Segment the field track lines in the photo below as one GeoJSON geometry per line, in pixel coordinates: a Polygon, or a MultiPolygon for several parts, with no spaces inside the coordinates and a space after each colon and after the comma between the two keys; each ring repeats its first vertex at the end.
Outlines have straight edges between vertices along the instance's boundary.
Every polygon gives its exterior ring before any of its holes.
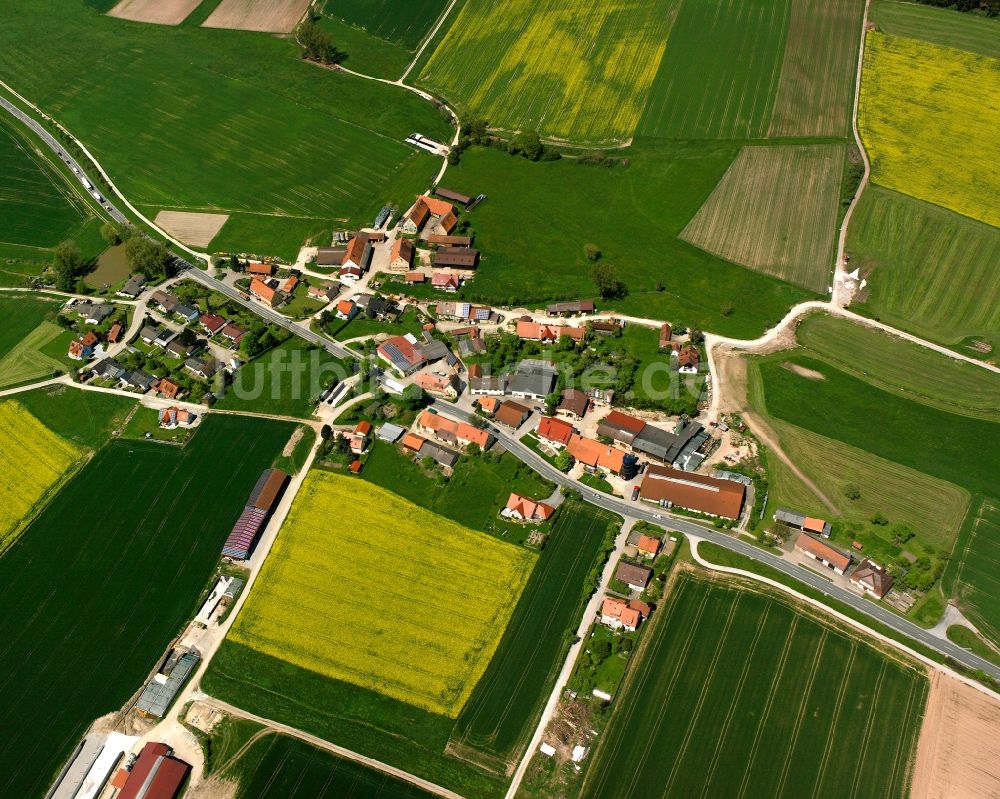
{"type": "Polygon", "coordinates": [[[822,660],[822,655],[830,632],[825,629],[817,647],[811,666],[791,735],[789,737],[789,743],[788,756],[785,756],[780,779],[775,792],[775,797],[781,797],[792,761],[791,755],[797,742],[802,723],[806,715],[809,697],[822,660]]]}
{"type": "MultiPolygon", "coordinates": [[[[862,740],[860,760],[859,766],[863,766],[865,754],[867,753],[870,738],[876,716],[876,712],[870,712],[862,736],[862,740]]],[[[872,694],[874,697],[878,697],[881,686],[886,670],[886,662],[883,662],[874,686],[872,694]]],[[[863,768],[859,767],[855,771],[851,786],[851,791],[849,795],[852,797],[856,795],[859,787],[859,783],[861,776],[864,772],[863,768]]]]}
{"type": "MultiPolygon", "coordinates": [[[[850,673],[858,651],[858,645],[852,643],[848,660],[841,673],[842,679],[835,703],[833,717],[830,724],[828,737],[833,740],[836,736],[837,727],[843,708],[843,701],[849,682],[850,673]]],[[[828,764],[832,748],[827,746],[824,750],[819,766],[811,797],[816,799],[828,764]]],[[[868,725],[870,727],[875,714],[869,714],[868,725]]],[[[882,673],[886,669],[883,662],[882,673]]]]}
{"type": "Polygon", "coordinates": [[[760,720],[754,735],[754,739],[747,757],[747,765],[736,798],[740,799],[745,795],[748,785],[757,750],[759,746],[767,719],[770,713],[780,680],[780,676],[784,671],[799,622],[800,616],[795,615],[789,628],[787,636],[776,666],[774,670],[775,677],[772,681],[760,720]]]}
{"type": "MultiPolygon", "coordinates": [[[[896,783],[897,777],[897,772],[905,763],[901,750],[905,743],[915,739],[900,735],[894,750],[894,763],[891,778],[888,784],[891,786],[896,783]]],[[[917,696],[925,696],[914,686],[911,687],[907,701],[906,712],[903,718],[908,722],[913,713],[913,704],[917,696]]],[[[917,728],[919,731],[919,724],[917,728]]],[[[910,775],[912,778],[912,771],[910,775]]]]}
{"type": "Polygon", "coordinates": [[[698,699],[688,723],[685,735],[674,757],[673,764],[664,784],[662,796],[666,797],[677,774],[679,767],[685,756],[710,688],[728,636],[734,620],[738,614],[740,602],[744,595],[741,592],[731,606],[712,659],[705,673],[698,699]]]}
{"type": "Polygon", "coordinates": [[[748,651],[745,653],[742,670],[736,683],[733,698],[719,732],[715,749],[712,759],[705,774],[701,797],[706,797],[706,793],[714,775],[722,749],[722,745],[725,740],[740,700],[752,663],[755,652],[773,605],[769,603],[765,608],[764,614],[757,624],[755,634],[748,651]]]}
{"type": "MultiPolygon", "coordinates": [[[[662,647],[673,643],[666,637],[666,630],[655,629],[657,636],[647,650],[640,652],[642,660],[637,664],[640,668],[633,670],[627,680],[629,689],[637,682],[642,685],[640,677],[650,670],[658,661],[658,655],[662,647]]],[[[691,651],[695,635],[688,635],[679,654],[669,689],[664,692],[657,719],[660,719],[679,682],[676,677],[682,670],[691,651]]],[[[619,750],[628,743],[623,735],[611,736],[606,732],[603,737],[604,741],[612,740],[609,761],[619,762],[619,750]]],[[[619,707],[618,725],[625,729],[630,727],[632,717],[641,707],[641,703],[637,702],[626,707],[624,714],[619,707]]],[[[697,629],[705,610],[709,594],[706,591],[690,626],[691,630],[697,629]]],[[[672,609],[678,604],[686,589],[688,582],[683,580],[674,590],[669,604],[672,609]]],[[[613,770],[609,769],[600,772],[602,778],[592,794],[600,795],[604,786],[604,781],[613,774],[613,770]]],[[[628,791],[634,791],[640,777],[638,769],[633,769],[628,791]]],[[[653,746],[651,739],[647,739],[642,753],[644,761],[653,746]]],[[[619,691],[619,697],[631,696],[631,691],[619,691]]],[[[604,750],[602,746],[599,753],[603,755],[604,750]]]]}

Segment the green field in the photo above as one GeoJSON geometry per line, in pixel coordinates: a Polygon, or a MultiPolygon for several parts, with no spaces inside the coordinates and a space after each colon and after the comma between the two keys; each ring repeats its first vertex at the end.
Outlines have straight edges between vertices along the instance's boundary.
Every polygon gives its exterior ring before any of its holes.
{"type": "MultiPolygon", "coordinates": [[[[57,170],[39,151],[44,145],[28,136],[13,117],[5,109],[0,116],[0,217],[4,220],[0,231],[0,245],[18,245],[43,250],[54,247],[62,240],[73,237],[85,222],[93,217],[89,207],[70,184],[69,178],[57,170]]],[[[43,253],[35,253],[36,257],[48,257],[43,253]]]]}
{"type": "Polygon", "coordinates": [[[0,314],[4,320],[0,328],[0,359],[6,358],[17,346],[20,342],[48,318],[54,318],[63,303],[62,299],[48,298],[37,295],[14,295],[6,294],[0,297],[0,314]]]}
{"type": "Polygon", "coordinates": [[[664,55],[649,91],[649,101],[636,131],[637,135],[684,139],[759,139],[767,136],[776,89],[781,71],[791,7],[791,0],[725,0],[717,3],[710,0],[683,0],[664,55]]]}
{"type": "Polygon", "coordinates": [[[818,358],[841,370],[888,392],[956,414],[991,420],[1000,419],[1000,375],[975,365],[945,357],[934,351],[879,330],[826,314],[814,314],[803,320],[796,329],[796,337],[804,353],[818,358]]]}
{"type": "Polygon", "coordinates": [[[1000,500],[980,495],[973,500],[958,540],[953,557],[945,573],[943,581],[949,592],[957,597],[961,607],[975,622],[980,631],[991,639],[995,645],[1000,645],[1000,500]]]}
{"type": "Polygon", "coordinates": [[[326,0],[320,4],[322,13],[337,16],[349,24],[363,29],[373,36],[391,42],[397,43],[410,50],[415,50],[440,16],[447,4],[446,0],[352,0],[348,2],[341,0],[326,0]]]}
{"type": "Polygon", "coordinates": [[[447,173],[448,182],[469,191],[487,193],[490,199],[468,214],[483,256],[475,278],[460,293],[464,297],[506,304],[597,296],[583,246],[590,242],[602,249],[604,261],[615,265],[630,294],[624,299],[599,303],[603,309],[662,319],[741,338],[754,338],[778,321],[791,305],[816,296],[790,284],[738,267],[680,240],[678,236],[723,176],[739,149],[731,144],[656,146],[648,140],[624,153],[630,165],[607,168],[586,166],[568,160],[537,165],[490,149],[471,149],[463,155],[461,165],[447,173]]]}
{"type": "Polygon", "coordinates": [[[345,364],[326,350],[293,336],[279,346],[240,368],[224,395],[215,406],[223,410],[238,410],[304,418],[310,417],[322,391],[333,378],[339,381],[353,374],[351,364],[345,364]]]}
{"type": "Polygon", "coordinates": [[[791,147],[763,146],[743,148],[709,198],[680,234],[680,238],[716,255],[764,274],[787,281],[818,293],[825,293],[830,283],[835,257],[836,232],[839,212],[838,193],[843,169],[844,147],[838,143],[791,147]]]}
{"type": "Polygon", "coordinates": [[[1000,59],[1000,21],[982,16],[900,0],[875,0],[870,7],[869,17],[877,26],[879,30],[890,35],[919,39],[932,43],[969,51],[1000,59]]]}
{"type": "Polygon", "coordinates": [[[230,525],[236,519],[255,480],[289,438],[291,425],[226,417],[208,418],[188,446],[182,449],[151,442],[112,441],[54,499],[0,561],[0,578],[6,597],[0,625],[0,665],[7,688],[0,700],[0,723],[6,731],[0,743],[0,794],[25,798],[41,796],[65,757],[94,718],[118,709],[140,686],[170,641],[197,606],[230,525]]]}
{"type": "Polygon", "coordinates": [[[238,780],[236,799],[334,799],[341,797],[377,797],[381,799],[430,799],[432,795],[410,784],[336,756],[296,739],[281,735],[267,735],[253,743],[222,776],[225,780],[238,780]]]}
{"type": "Polygon", "coordinates": [[[769,136],[845,136],[849,134],[864,4],[858,0],[792,0],[785,54],[769,129],[769,136]]]}
{"type": "Polygon", "coordinates": [[[508,0],[502,4],[487,0],[466,0],[433,54],[420,71],[420,83],[454,102],[460,112],[473,113],[506,130],[537,129],[541,135],[578,142],[603,142],[628,139],[636,128],[668,37],[676,10],[673,0],[633,0],[612,4],[591,0],[582,4],[577,0],[508,0]]]}
{"type": "MultiPolygon", "coordinates": [[[[416,129],[435,138],[449,138],[447,119],[419,97],[398,88],[320,69],[301,60],[293,41],[246,32],[179,26],[139,25],[103,16],[74,0],[30,0],[8,15],[0,37],[0,69],[9,83],[63,123],[90,148],[128,198],[148,215],[163,207],[195,211],[235,211],[267,218],[286,217],[296,233],[319,220],[332,227],[346,220],[367,220],[384,202],[404,203],[423,188],[438,163],[400,141],[416,129]],[[42,28],[58,44],[42,64],[29,67],[35,34],[42,28]]],[[[241,250],[267,251],[271,239],[247,229],[241,250]]]]}
{"type": "Polygon", "coordinates": [[[651,795],[666,797],[716,796],[821,797],[905,797],[928,683],[921,669],[890,657],[823,619],[801,613],[776,596],[682,575],[667,602],[662,606],[620,694],[608,726],[592,754],[582,795],[595,799],[651,795]]]}
{"type": "Polygon", "coordinates": [[[449,744],[459,755],[503,773],[520,758],[567,649],[566,631],[576,628],[585,596],[582,589],[586,577],[593,568],[606,530],[612,524],[620,525],[621,519],[583,503],[571,502],[563,508],[493,659],[459,717],[449,744]]]}
{"type": "MultiPolygon", "coordinates": [[[[1000,278],[995,266],[1000,260],[1000,230],[923,201],[876,186],[866,188],[849,228],[847,250],[852,260],[851,267],[860,267],[870,284],[861,309],[887,323],[950,346],[957,346],[967,339],[983,340],[995,350],[1000,346],[1000,278]]],[[[970,347],[960,347],[963,354],[978,355],[970,347]]]]}
{"type": "Polygon", "coordinates": [[[136,403],[133,399],[117,395],[84,390],[59,385],[16,394],[17,401],[48,428],[60,436],[86,448],[93,449],[101,448],[113,431],[119,429],[136,403]]]}

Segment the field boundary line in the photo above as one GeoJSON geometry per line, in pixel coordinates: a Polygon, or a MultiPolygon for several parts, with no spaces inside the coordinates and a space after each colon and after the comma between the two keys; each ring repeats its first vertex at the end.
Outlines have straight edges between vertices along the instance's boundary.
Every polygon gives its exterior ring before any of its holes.
{"type": "MultiPolygon", "coordinates": [[[[842,679],[835,702],[834,713],[829,730],[831,738],[835,737],[838,723],[842,714],[844,696],[847,690],[848,679],[842,679]]],[[[811,796],[811,799],[816,799],[818,793],[828,765],[831,753],[831,747],[826,747],[822,756],[811,796]]],[[[841,673],[846,676],[850,673],[858,653],[858,643],[848,639],[851,647],[849,660],[841,673]]],[[[883,659],[882,667],[880,672],[879,685],[886,666],[888,659],[883,659]]],[[[868,719],[868,725],[872,725],[876,714],[870,713],[868,719]]],[[[853,790],[850,796],[854,796],[853,790]]]]}
{"type": "Polygon", "coordinates": [[[422,41],[413,58],[404,71],[398,81],[401,85],[405,81],[425,50],[436,36],[443,24],[450,15],[458,0],[450,0],[448,5],[441,14],[433,28],[429,31],[422,41]]]}
{"type": "MultiPolygon", "coordinates": [[[[863,765],[865,755],[867,751],[870,737],[876,715],[873,711],[868,716],[864,731],[862,744],[861,765],[863,765]]],[[[873,695],[878,696],[888,663],[885,660],[881,665],[880,671],[873,690],[873,695]]],[[[854,777],[852,781],[850,796],[852,797],[856,795],[859,781],[864,769],[860,767],[854,770],[854,777]]]]}
{"type": "MultiPolygon", "coordinates": [[[[895,754],[893,773],[894,780],[897,771],[901,766],[909,773],[904,773],[904,784],[911,782],[916,763],[916,748],[919,744],[922,724],[916,725],[916,735],[914,739],[914,755],[912,759],[906,759],[905,765],[900,756],[900,750],[903,746],[906,739],[904,735],[898,738],[895,754]]],[[[921,692],[915,684],[911,689],[907,701],[906,712],[904,718],[908,721],[912,714],[915,696],[921,692]]],[[[918,717],[922,723],[923,716],[926,712],[927,700],[929,696],[929,686],[922,703],[922,712],[918,717]]]]}
{"type": "Polygon", "coordinates": [[[744,656],[743,667],[735,688],[732,701],[728,709],[719,733],[717,745],[705,776],[705,781],[700,796],[704,798],[716,770],[722,749],[721,745],[727,735],[736,711],[737,704],[743,692],[750,670],[751,662],[756,650],[762,634],[764,626],[771,612],[772,604],[768,603],[763,617],[758,623],[751,646],[744,656]]]}
{"type": "Polygon", "coordinates": [[[741,799],[747,790],[750,776],[763,733],[766,720],[770,714],[780,679],[788,660],[797,629],[801,616],[796,614],[788,630],[787,637],[777,664],[774,669],[775,678],[771,683],[765,705],[756,729],[752,746],[748,754],[747,765],[737,795],[737,799],[741,799]]]}

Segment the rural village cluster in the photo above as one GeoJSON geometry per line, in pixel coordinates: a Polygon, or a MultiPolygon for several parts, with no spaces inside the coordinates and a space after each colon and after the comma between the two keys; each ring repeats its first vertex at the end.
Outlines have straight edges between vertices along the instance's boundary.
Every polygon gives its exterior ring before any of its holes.
{"type": "Polygon", "coordinates": [[[757,799],[1000,799],[1000,327],[1000,181],[995,150],[1000,129],[1000,0],[632,0],[0,0],[0,395],[0,799],[757,799]]]}

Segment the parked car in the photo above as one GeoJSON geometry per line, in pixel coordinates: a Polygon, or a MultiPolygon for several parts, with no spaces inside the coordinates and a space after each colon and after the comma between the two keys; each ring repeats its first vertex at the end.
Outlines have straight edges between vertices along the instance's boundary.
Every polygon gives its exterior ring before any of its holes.
{"type": "Polygon", "coordinates": [[[636,501],[638,499],[640,491],[640,486],[637,485],[633,487],[631,498],[632,501],[636,501]]]}

